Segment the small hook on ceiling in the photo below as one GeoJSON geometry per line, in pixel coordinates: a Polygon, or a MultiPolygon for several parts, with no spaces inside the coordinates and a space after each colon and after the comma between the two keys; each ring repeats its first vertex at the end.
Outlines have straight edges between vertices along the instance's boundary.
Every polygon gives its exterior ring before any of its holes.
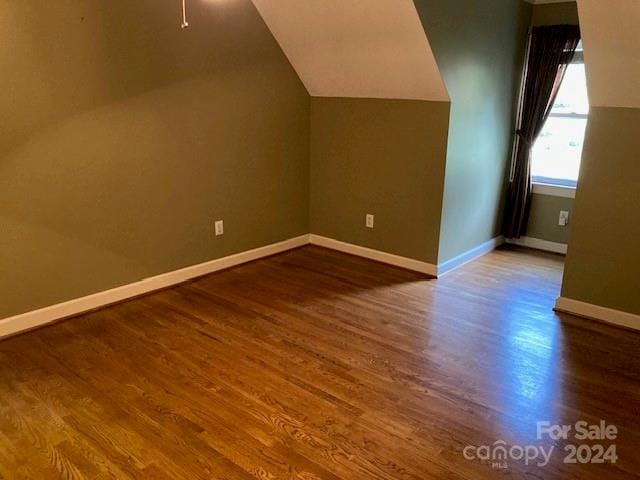
{"type": "Polygon", "coordinates": [[[189,24],[187,20],[186,5],[186,0],[182,0],[182,20],[181,29],[185,29],[189,27],[189,24]]]}

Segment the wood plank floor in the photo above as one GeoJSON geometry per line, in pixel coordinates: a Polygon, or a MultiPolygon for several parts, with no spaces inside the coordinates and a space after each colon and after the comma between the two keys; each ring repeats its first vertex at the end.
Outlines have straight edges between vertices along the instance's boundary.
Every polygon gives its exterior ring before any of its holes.
{"type": "Polygon", "coordinates": [[[637,478],[640,473],[640,335],[567,316],[557,316],[551,311],[562,277],[561,257],[515,249],[499,250],[434,282],[413,273],[315,247],[307,247],[208,276],[187,284],[0,342],[0,477],[6,479],[106,478],[131,479],[413,479],[554,478],[609,479],[637,478]],[[581,419],[595,424],[602,419],[617,426],[619,435],[614,442],[589,442],[617,445],[617,464],[563,464],[565,441],[536,440],[536,421],[571,424],[581,419]],[[498,439],[512,445],[556,446],[549,465],[542,467],[509,458],[507,468],[463,457],[464,446],[493,445],[498,439]]]}

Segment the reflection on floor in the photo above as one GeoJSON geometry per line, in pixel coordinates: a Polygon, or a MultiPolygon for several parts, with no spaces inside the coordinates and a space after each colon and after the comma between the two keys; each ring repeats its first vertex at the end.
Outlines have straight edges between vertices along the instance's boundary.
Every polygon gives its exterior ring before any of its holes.
{"type": "Polygon", "coordinates": [[[315,247],[305,247],[17,337],[0,343],[0,478],[102,478],[227,479],[246,478],[350,479],[505,478],[633,478],[640,468],[637,452],[640,445],[640,335],[568,316],[558,316],[551,311],[562,276],[562,257],[516,249],[498,250],[436,281],[406,271],[315,247]],[[566,442],[536,439],[536,421],[571,424],[581,419],[594,424],[603,419],[619,428],[616,441],[591,442],[617,446],[617,464],[564,464],[566,442]],[[556,447],[547,466],[515,458],[481,461],[482,450],[466,446],[500,445],[499,440],[510,446],[556,447]]]}

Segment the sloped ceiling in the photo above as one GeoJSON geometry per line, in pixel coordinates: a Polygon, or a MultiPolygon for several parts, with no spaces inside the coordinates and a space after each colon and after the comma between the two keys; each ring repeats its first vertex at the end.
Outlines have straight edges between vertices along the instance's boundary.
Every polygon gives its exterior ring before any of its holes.
{"type": "Polygon", "coordinates": [[[592,106],[606,106],[640,108],[640,0],[578,0],[578,7],[584,47],[590,102],[592,106]]]}
{"type": "Polygon", "coordinates": [[[430,46],[412,0],[252,0],[312,97],[329,97],[408,99],[442,101],[449,99],[430,46]]]}

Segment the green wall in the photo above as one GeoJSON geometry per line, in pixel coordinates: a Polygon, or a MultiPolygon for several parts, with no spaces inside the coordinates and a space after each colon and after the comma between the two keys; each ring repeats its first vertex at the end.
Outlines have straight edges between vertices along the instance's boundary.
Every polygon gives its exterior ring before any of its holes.
{"type": "Polygon", "coordinates": [[[569,1],[569,2],[550,4],[538,4],[533,6],[532,21],[532,25],[537,26],[562,24],[579,25],[579,20],[577,4],[578,3],[569,1]]]}
{"type": "Polygon", "coordinates": [[[521,75],[527,31],[530,22],[531,6],[518,0],[458,0],[445,2],[437,0],[414,0],[451,98],[451,114],[445,180],[444,200],[438,259],[439,263],[449,260],[501,234],[503,204],[506,187],[507,168],[510,161],[517,89],[521,75]]]}
{"type": "Polygon", "coordinates": [[[249,0],[220,3],[194,2],[190,6],[191,28],[179,29],[179,5],[159,5],[155,0],[46,3],[29,0],[0,5],[0,69],[12,75],[0,75],[1,107],[6,116],[0,134],[0,277],[0,318],[122,285],[154,275],[310,232],[431,263],[443,262],[499,234],[507,162],[510,152],[514,97],[531,8],[519,0],[457,1],[416,0],[417,5],[453,102],[440,102],[310,97],[249,0]],[[225,236],[213,236],[213,220],[225,220],[225,236]],[[374,230],[364,227],[365,213],[377,216],[374,230]]]}
{"type": "Polygon", "coordinates": [[[530,22],[531,6],[518,0],[494,0],[480,3],[472,0],[443,1],[433,0],[415,0],[416,5],[451,98],[451,104],[415,101],[313,98],[311,113],[311,187],[310,220],[312,233],[432,263],[443,262],[500,235],[507,163],[510,158],[516,90],[520,78],[527,28],[530,22]],[[374,230],[364,228],[365,213],[377,215],[374,230]]]}
{"type": "Polygon", "coordinates": [[[526,235],[533,238],[559,243],[567,244],[573,216],[573,207],[574,199],[556,196],[539,194],[534,194],[532,200],[530,215],[526,235]],[[564,227],[558,225],[560,210],[569,211],[569,225],[564,227]]]}
{"type": "Polygon", "coordinates": [[[18,1],[0,2],[0,109],[3,113],[0,146],[0,318],[122,285],[147,277],[309,232],[308,209],[309,95],[249,0],[222,3],[190,2],[191,29],[180,30],[180,2],[134,1],[125,0],[68,2],[18,1]],[[212,224],[217,218],[225,221],[225,236],[215,237],[212,224]]]}
{"type": "Polygon", "coordinates": [[[638,250],[640,235],[640,216],[638,212],[640,201],[640,109],[604,107],[591,107],[580,173],[580,181],[575,200],[575,210],[561,296],[635,314],[640,314],[640,302],[638,274],[640,270],[640,257],[638,250]]]}
{"type": "Polygon", "coordinates": [[[311,184],[310,220],[312,233],[363,246],[436,264],[449,110],[448,102],[333,98],[314,98],[311,103],[311,184]],[[375,215],[375,229],[365,228],[365,216],[368,212],[375,215]]]}

